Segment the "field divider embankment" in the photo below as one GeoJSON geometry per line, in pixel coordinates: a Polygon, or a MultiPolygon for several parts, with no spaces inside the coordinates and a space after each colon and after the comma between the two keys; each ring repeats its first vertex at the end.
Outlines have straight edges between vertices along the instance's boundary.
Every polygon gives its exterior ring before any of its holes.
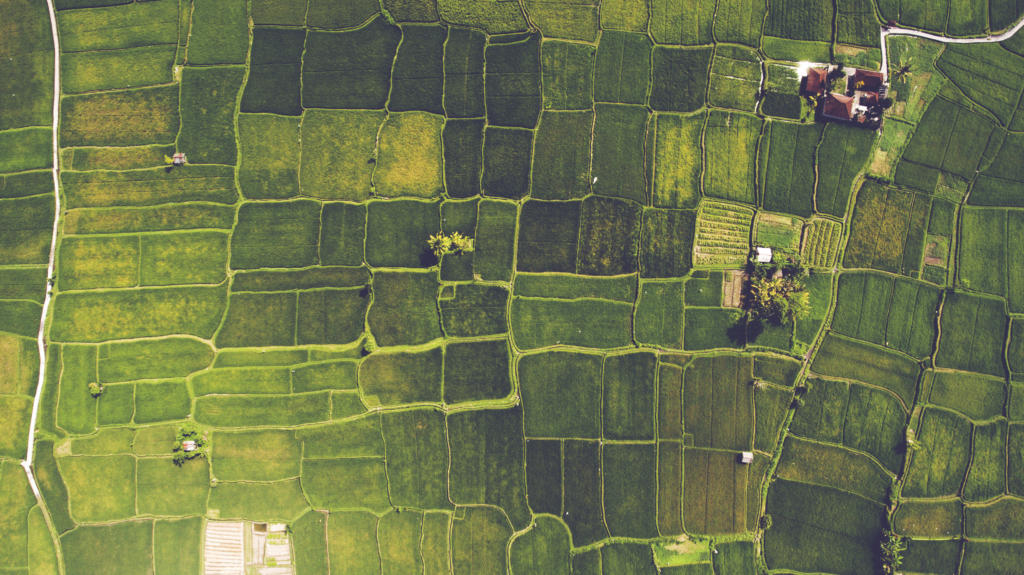
{"type": "MultiPolygon", "coordinates": [[[[60,73],[61,69],[59,36],[53,0],[46,0],[54,53],[52,121],[52,174],[55,205],[44,298],[37,336],[37,343],[40,366],[32,407],[25,459],[21,461],[31,488],[43,515],[51,536],[56,542],[56,534],[51,518],[40,490],[32,468],[35,434],[43,389],[45,383],[47,359],[46,352],[45,330],[52,294],[50,279],[54,277],[55,258],[61,209],[59,178],[59,156],[58,137],[61,89],[60,73]]],[[[61,555],[59,545],[55,545],[59,560],[61,555]]]]}

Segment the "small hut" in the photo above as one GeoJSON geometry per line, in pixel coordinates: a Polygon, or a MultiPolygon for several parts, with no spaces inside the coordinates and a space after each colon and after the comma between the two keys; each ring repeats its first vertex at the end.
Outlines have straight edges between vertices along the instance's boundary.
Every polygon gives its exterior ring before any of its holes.
{"type": "Polygon", "coordinates": [[[177,166],[182,166],[186,164],[187,160],[186,154],[181,152],[176,152],[172,157],[172,165],[177,166]]]}
{"type": "Polygon", "coordinates": [[[751,464],[754,459],[754,453],[747,451],[745,451],[740,454],[739,461],[742,464],[751,464]]]}
{"type": "Polygon", "coordinates": [[[765,247],[756,247],[756,259],[757,263],[771,263],[773,256],[773,252],[771,248],[765,247]]]}

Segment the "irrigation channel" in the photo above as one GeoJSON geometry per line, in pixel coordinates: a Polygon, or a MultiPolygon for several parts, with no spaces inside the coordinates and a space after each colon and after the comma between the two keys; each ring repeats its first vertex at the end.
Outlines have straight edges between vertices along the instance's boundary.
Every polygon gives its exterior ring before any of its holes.
{"type": "MultiPolygon", "coordinates": [[[[53,0],[46,0],[50,24],[54,54],[52,121],[52,168],[55,208],[47,270],[47,283],[37,336],[37,345],[40,364],[30,420],[26,457],[21,462],[34,495],[43,513],[47,526],[56,541],[56,534],[32,468],[36,427],[44,384],[46,379],[47,353],[45,331],[52,295],[51,280],[54,276],[55,259],[61,210],[59,162],[59,142],[58,137],[61,88],[60,39],[53,0]]],[[[887,46],[886,41],[888,36],[912,36],[943,43],[969,44],[1001,42],[1013,36],[1024,26],[1024,14],[1015,25],[1002,33],[983,37],[961,38],[946,37],[914,29],[884,26],[880,28],[881,51],[881,72],[887,76],[888,72],[887,46]]],[[[55,545],[57,552],[59,557],[59,545],[55,545]]]]}

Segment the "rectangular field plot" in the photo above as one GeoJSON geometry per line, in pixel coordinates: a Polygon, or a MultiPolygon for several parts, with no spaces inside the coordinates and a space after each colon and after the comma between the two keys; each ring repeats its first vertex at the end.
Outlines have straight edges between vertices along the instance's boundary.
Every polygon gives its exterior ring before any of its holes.
{"type": "Polygon", "coordinates": [[[439,304],[443,329],[446,335],[454,337],[472,337],[504,333],[507,329],[507,302],[509,294],[506,289],[498,286],[460,285],[455,287],[453,297],[440,297],[439,304]]]}
{"type": "Polygon", "coordinates": [[[263,395],[205,396],[195,400],[195,418],[198,422],[219,427],[249,427],[257,419],[261,425],[272,426],[291,426],[325,421],[329,419],[329,392],[323,391],[310,393],[289,395],[263,395]]]}
{"type": "Polygon", "coordinates": [[[534,128],[540,113],[541,101],[540,38],[539,34],[531,34],[524,39],[501,43],[493,41],[484,49],[487,71],[485,79],[486,111],[489,124],[511,127],[534,128]]]}
{"type": "Polygon", "coordinates": [[[522,388],[525,418],[525,432],[527,436],[539,437],[599,438],[601,433],[600,415],[602,378],[602,358],[598,355],[563,352],[544,352],[525,356],[519,361],[518,370],[522,388]],[[572,406],[572,413],[565,413],[565,406],[572,406]]]}
{"type": "Polygon", "coordinates": [[[651,108],[658,111],[681,112],[693,112],[704,106],[709,81],[708,72],[712,57],[712,50],[708,48],[683,49],[658,46],[653,51],[653,83],[649,100],[651,108]]]}
{"type": "Polygon", "coordinates": [[[239,114],[238,119],[238,138],[241,149],[238,172],[239,184],[244,196],[251,199],[272,198],[284,199],[299,195],[300,125],[301,120],[262,114],[239,114]]]}
{"type": "Polygon", "coordinates": [[[61,144],[65,146],[86,145],[125,145],[168,144],[174,141],[179,128],[179,90],[176,85],[121,91],[94,93],[67,97],[61,104],[61,144]]]}
{"type": "Polygon", "coordinates": [[[188,170],[179,170],[166,173],[165,169],[155,168],[141,170],[119,171],[69,172],[62,173],[62,182],[66,196],[66,205],[70,208],[90,208],[120,206],[152,206],[160,204],[197,201],[224,204],[234,203],[238,195],[234,187],[234,170],[230,166],[190,166],[188,170]]]}
{"type": "Polygon", "coordinates": [[[968,372],[937,371],[933,373],[929,394],[928,402],[959,412],[974,420],[987,420],[1002,415],[1006,396],[1006,384],[1002,379],[968,372]]]}
{"type": "Polygon", "coordinates": [[[564,442],[562,468],[564,487],[564,517],[573,535],[574,545],[584,545],[595,542],[609,536],[608,529],[605,523],[601,497],[601,478],[602,470],[600,454],[600,445],[596,442],[570,440],[564,442]]]}
{"type": "Polygon", "coordinates": [[[682,44],[687,45],[708,44],[712,42],[712,29],[716,2],[712,0],[701,0],[691,3],[680,0],[651,0],[650,5],[650,20],[649,27],[652,37],[660,44],[682,44]]]}
{"type": "Polygon", "coordinates": [[[177,48],[172,45],[160,45],[114,50],[105,50],[93,52],[77,52],[65,54],[62,59],[62,88],[65,93],[80,93],[101,90],[120,89],[168,83],[172,81],[172,68],[177,48]],[[111,70],[118,70],[117,74],[110,74],[111,70]]]}
{"type": "Polygon", "coordinates": [[[739,462],[737,453],[686,448],[684,452],[685,485],[686,493],[683,499],[683,521],[688,532],[707,534],[725,534],[746,531],[746,494],[749,468],[739,462]]]}
{"type": "Polygon", "coordinates": [[[269,113],[296,116],[302,113],[300,87],[301,89],[301,59],[307,35],[305,30],[253,27],[249,72],[242,96],[240,110],[244,112],[269,113]]]}
{"type": "Polygon", "coordinates": [[[860,189],[851,225],[850,237],[844,261],[845,267],[868,267],[913,276],[921,269],[925,235],[932,202],[930,197],[889,188],[867,181],[860,189]]]}
{"type": "Polygon", "coordinates": [[[693,265],[693,243],[696,214],[690,210],[670,210],[653,208],[644,210],[639,256],[641,276],[645,278],[670,277],[680,277],[686,274],[693,265]]]}
{"type": "Polygon", "coordinates": [[[756,204],[755,180],[757,148],[763,123],[760,118],[736,113],[713,110],[709,115],[705,135],[705,154],[704,193],[708,196],[750,204],[756,204]]]}
{"type": "Polygon", "coordinates": [[[359,376],[360,387],[368,404],[372,406],[424,402],[439,403],[441,400],[443,349],[439,347],[420,352],[381,352],[373,354],[361,364],[359,376]]]}
{"type": "Polygon", "coordinates": [[[655,444],[609,444],[602,447],[603,486],[605,518],[611,535],[644,538],[657,536],[657,460],[655,444]]]}
{"type": "Polygon", "coordinates": [[[519,271],[532,272],[575,272],[578,248],[581,202],[548,202],[531,200],[524,203],[519,219],[519,236],[517,266],[519,271]]]}
{"type": "Polygon", "coordinates": [[[379,16],[363,27],[354,31],[342,32],[311,31],[308,35],[302,69],[302,105],[307,108],[379,109],[384,107],[389,91],[392,66],[401,36],[400,29],[379,16]]]}
{"type": "Polygon", "coordinates": [[[153,561],[153,545],[154,521],[150,520],[126,521],[100,525],[81,526],[61,537],[61,547],[70,566],[67,571],[70,575],[83,575],[89,571],[89,567],[101,566],[105,572],[114,575],[128,575],[136,570],[140,563],[148,565],[153,561]],[[115,552],[107,545],[105,551],[100,552],[107,540],[116,541],[115,552]]]}
{"type": "Polygon", "coordinates": [[[1024,175],[1021,174],[1017,160],[1024,151],[1024,135],[1016,133],[1009,133],[1004,138],[990,165],[986,166],[974,184],[971,193],[968,203],[972,205],[991,206],[1009,206],[1020,207],[1024,204],[1021,200],[1021,190],[1024,190],[1024,175]]]}
{"type": "Polygon", "coordinates": [[[810,267],[817,267],[830,268],[834,266],[838,257],[839,245],[842,233],[842,224],[822,218],[818,218],[809,220],[804,228],[801,244],[801,258],[804,265],[810,267]]]}
{"type": "Polygon", "coordinates": [[[516,276],[513,289],[515,295],[525,297],[542,297],[566,299],[587,298],[597,298],[632,303],[638,294],[635,275],[622,275],[614,277],[602,277],[548,273],[542,274],[520,273],[516,276]]]}
{"type": "Polygon", "coordinates": [[[481,410],[447,414],[449,444],[451,448],[451,465],[449,473],[449,495],[452,502],[458,504],[487,504],[501,507],[512,524],[523,530],[530,521],[530,511],[527,504],[524,466],[523,411],[519,407],[502,410],[481,410]]]}
{"type": "Polygon", "coordinates": [[[441,135],[444,117],[423,112],[408,112],[388,115],[376,137],[378,144],[373,180],[376,192],[385,196],[406,196],[433,197],[439,195],[443,189],[441,135]]]}
{"type": "Polygon", "coordinates": [[[408,200],[383,201],[367,203],[366,236],[366,261],[373,267],[399,267],[412,268],[423,267],[427,264],[433,265],[436,261],[427,250],[427,238],[437,233],[441,226],[439,203],[408,200]]]}
{"type": "Polygon", "coordinates": [[[637,302],[634,320],[635,339],[639,342],[670,349],[681,349],[683,332],[683,284],[679,282],[642,282],[639,298],[637,302]]]}
{"type": "Polygon", "coordinates": [[[718,46],[712,59],[709,87],[709,105],[750,112],[754,110],[761,79],[761,63],[755,51],[734,46],[718,46]]]}
{"type": "Polygon", "coordinates": [[[773,483],[768,493],[766,511],[772,515],[773,527],[765,534],[765,558],[770,569],[793,569],[803,572],[826,572],[847,575],[854,575],[871,572],[874,568],[878,533],[883,526],[884,506],[845,491],[781,479],[773,483]]]}
{"type": "Polygon", "coordinates": [[[763,207],[768,210],[793,214],[806,217],[814,213],[815,157],[816,148],[821,138],[823,129],[823,124],[802,125],[780,122],[770,122],[767,143],[767,162],[763,178],[763,207]]]}
{"type": "Polygon", "coordinates": [[[855,380],[886,388],[898,396],[905,406],[910,406],[915,398],[920,368],[917,363],[900,354],[831,334],[825,338],[811,368],[820,374],[855,380]]]}
{"type": "Polygon", "coordinates": [[[439,286],[436,272],[378,272],[374,280],[374,301],[368,313],[367,324],[379,344],[384,346],[395,345],[414,345],[427,342],[441,336],[437,299],[439,286]]]}
{"type": "Polygon", "coordinates": [[[940,97],[933,100],[925,113],[903,155],[903,159],[896,172],[896,183],[931,193],[935,186],[934,177],[926,174],[934,174],[933,169],[967,178],[974,174],[995,126],[988,118],[940,97]]]}
{"type": "Polygon", "coordinates": [[[475,30],[452,28],[449,32],[444,57],[444,106],[448,116],[454,118],[480,117],[484,115],[484,80],[483,73],[486,36],[475,30]]]}
{"type": "MultiPolygon", "coordinates": [[[[547,40],[542,43],[541,60],[544,110],[579,110],[590,109],[593,102],[593,74],[596,49],[592,46],[584,44],[547,40]]],[[[449,107],[448,114],[452,113],[449,107]]]]}
{"type": "MultiPolygon", "coordinates": [[[[963,488],[964,499],[968,501],[986,501],[1006,493],[1007,441],[1007,424],[1004,419],[989,423],[975,426],[972,441],[972,451],[971,462],[963,488]]],[[[1017,527],[1017,532],[1021,533],[1024,529],[1017,527]]]]}
{"type": "Polygon", "coordinates": [[[894,530],[902,534],[912,537],[950,537],[959,535],[962,531],[963,515],[963,505],[958,499],[950,500],[928,500],[906,501],[899,505],[893,517],[894,530]]]}
{"type": "Polygon", "coordinates": [[[597,50],[594,95],[595,101],[630,104],[644,104],[650,80],[651,42],[645,35],[618,31],[610,31],[603,34],[597,50]]]}
{"type": "Polygon", "coordinates": [[[186,288],[153,288],[123,291],[66,293],[55,298],[55,319],[51,327],[51,336],[57,341],[91,341],[176,334],[186,334],[210,338],[217,327],[226,302],[226,290],[213,287],[190,287],[186,288]]]}
{"type": "Polygon", "coordinates": [[[534,130],[515,128],[487,127],[484,132],[483,173],[481,184],[483,193],[488,196],[513,199],[517,200],[529,193],[530,185],[531,152],[533,144],[534,130]]]}
{"type": "Polygon", "coordinates": [[[839,444],[872,455],[894,474],[901,469],[903,461],[904,434],[908,413],[897,397],[883,390],[858,384],[818,379],[809,380],[809,390],[805,397],[805,405],[796,412],[790,428],[794,434],[816,440],[839,444]]]}
{"type": "Polygon", "coordinates": [[[584,196],[590,190],[590,163],[591,135],[595,118],[591,112],[567,112],[543,111],[535,140],[530,187],[530,196],[537,199],[566,200],[584,196]]]}
{"type": "Polygon", "coordinates": [[[937,333],[936,317],[940,298],[939,290],[926,284],[869,273],[847,273],[840,276],[837,308],[832,324],[833,329],[839,333],[902,351],[914,357],[923,357],[931,354],[937,333]]]}
{"type": "Polygon", "coordinates": [[[385,117],[383,112],[363,110],[312,110],[305,114],[301,126],[301,163],[299,175],[301,193],[314,197],[355,201],[364,200],[370,195],[374,165],[370,160],[375,158],[378,135],[385,117]]]}
{"type": "Polygon", "coordinates": [[[1024,59],[1007,51],[997,44],[978,44],[980,45],[948,46],[936,62],[936,67],[950,79],[964,94],[996,115],[1003,124],[1009,122],[1018,103],[1024,78],[1024,59]]]}
{"type": "Polygon", "coordinates": [[[178,30],[179,8],[177,3],[170,0],[162,0],[146,4],[115,6],[101,6],[86,10],[64,12],[58,20],[58,27],[61,37],[61,46],[64,51],[75,51],[122,48],[156,44],[175,44],[178,40],[178,30]],[[110,32],[116,30],[116,35],[110,32]]]}
{"type": "Polygon", "coordinates": [[[843,448],[789,436],[786,440],[776,473],[782,479],[829,487],[839,490],[844,490],[878,503],[883,503],[894,478],[869,457],[843,448]]]}
{"type": "Polygon", "coordinates": [[[444,153],[445,188],[450,198],[466,198],[480,194],[483,162],[483,141],[485,120],[481,119],[458,120],[449,118],[445,123],[442,133],[442,145],[444,153]]]}
{"type": "Polygon", "coordinates": [[[68,210],[63,221],[65,234],[83,234],[122,233],[204,228],[230,230],[233,224],[236,210],[233,206],[201,203],[184,203],[149,207],[131,208],[88,208],[68,210]]]}
{"type": "Polygon", "coordinates": [[[709,200],[702,203],[697,220],[697,230],[694,251],[695,264],[707,266],[742,266],[746,261],[750,248],[750,239],[754,213],[753,209],[709,200]]]}
{"type": "Polygon", "coordinates": [[[443,68],[444,45],[447,34],[443,27],[431,25],[407,25],[402,28],[402,40],[399,46],[392,74],[392,84],[388,106],[390,111],[403,111],[416,110],[443,114],[442,98],[444,77],[443,68]]]}
{"type": "Polygon", "coordinates": [[[656,114],[655,119],[656,125],[653,191],[653,205],[657,207],[672,208],[695,208],[700,198],[700,178],[703,162],[700,144],[704,128],[705,115],[684,116],[669,114],[656,114]]]}
{"type": "Polygon", "coordinates": [[[594,196],[583,200],[581,207],[579,248],[576,266],[578,273],[601,276],[630,274],[637,271],[636,249],[639,242],[641,219],[641,209],[634,204],[617,199],[594,196]]]}
{"type": "Polygon", "coordinates": [[[621,198],[647,205],[647,187],[645,163],[643,152],[648,130],[649,114],[646,108],[634,105],[602,104],[595,107],[595,120],[591,174],[599,181],[592,183],[594,193],[604,196],[621,198]]]}
{"type": "Polygon", "coordinates": [[[945,298],[940,325],[941,335],[936,356],[936,366],[972,371],[1000,376],[1005,375],[1003,356],[1008,322],[1003,301],[959,292],[950,292],[945,298]]]}
{"type": "Polygon", "coordinates": [[[917,432],[917,437],[923,448],[912,453],[903,491],[908,497],[933,497],[959,493],[971,456],[971,445],[972,425],[970,421],[954,413],[939,409],[930,408],[925,411],[917,432]]]}
{"type": "Polygon", "coordinates": [[[818,180],[815,192],[815,201],[816,211],[832,215],[840,218],[845,217],[847,203],[855,178],[864,167],[875,140],[874,131],[829,122],[825,127],[821,143],[818,148],[816,163],[818,167],[818,180]]]}
{"type": "Polygon", "coordinates": [[[392,505],[429,509],[447,509],[451,507],[447,494],[447,472],[449,463],[444,416],[441,412],[430,409],[419,409],[389,414],[382,419],[383,436],[387,446],[387,462],[389,497],[392,505]]]}
{"type": "Polygon", "coordinates": [[[612,348],[623,347],[631,344],[632,304],[596,299],[559,300],[555,299],[514,297],[511,308],[511,331],[517,346],[524,349],[532,349],[556,345],[565,345],[598,348],[612,348]]]}
{"type": "Polygon", "coordinates": [[[1020,237],[1024,230],[1024,213],[1017,210],[1002,210],[969,208],[964,210],[963,217],[959,264],[960,281],[965,287],[1008,298],[1010,312],[1024,311],[1024,259],[1017,255],[1011,239],[1020,237]]]}
{"type": "Polygon", "coordinates": [[[525,7],[527,12],[546,38],[563,38],[575,40],[592,42],[596,40],[599,28],[599,11],[598,2],[591,0],[570,4],[563,4],[548,2],[544,0],[527,0],[525,7]]]}
{"type": "Polygon", "coordinates": [[[795,251],[799,248],[803,223],[800,219],[785,215],[762,212],[758,216],[754,228],[753,238],[755,245],[766,246],[791,251],[795,251]]]}
{"type": "Polygon", "coordinates": [[[834,7],[830,2],[781,1],[783,2],[770,2],[766,22],[765,34],[782,38],[797,40],[820,41],[832,41],[832,26],[834,7]]]}
{"type": "Polygon", "coordinates": [[[755,46],[759,43],[762,27],[767,9],[767,2],[760,0],[730,0],[725,2],[720,2],[715,13],[714,24],[714,39],[719,42],[732,42],[755,46]]]}
{"type": "Polygon", "coordinates": [[[734,355],[697,358],[686,370],[683,403],[685,410],[684,419],[687,433],[693,435],[693,446],[739,451],[751,450],[753,441],[753,389],[751,385],[753,364],[752,358],[734,355]]]}

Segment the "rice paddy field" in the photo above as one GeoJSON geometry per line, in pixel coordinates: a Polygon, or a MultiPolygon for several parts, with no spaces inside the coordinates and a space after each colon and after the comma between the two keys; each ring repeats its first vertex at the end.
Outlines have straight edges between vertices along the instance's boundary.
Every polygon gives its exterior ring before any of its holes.
{"type": "Polygon", "coordinates": [[[965,44],[878,33],[884,24],[954,38],[986,38],[1016,25],[1024,5],[1006,0],[569,0],[54,0],[52,19],[45,0],[0,0],[0,570],[0,574],[497,574],[891,574],[1024,574],[1024,167],[1024,33],[1000,42],[965,44]],[[822,119],[799,90],[808,62],[878,69],[885,47],[890,104],[880,131],[822,119]],[[807,311],[775,323],[746,314],[746,268],[756,246],[806,267],[807,311]],[[473,247],[439,255],[427,247],[430,236],[458,233],[473,247]],[[883,541],[899,540],[898,558],[883,553],[883,541]]]}

